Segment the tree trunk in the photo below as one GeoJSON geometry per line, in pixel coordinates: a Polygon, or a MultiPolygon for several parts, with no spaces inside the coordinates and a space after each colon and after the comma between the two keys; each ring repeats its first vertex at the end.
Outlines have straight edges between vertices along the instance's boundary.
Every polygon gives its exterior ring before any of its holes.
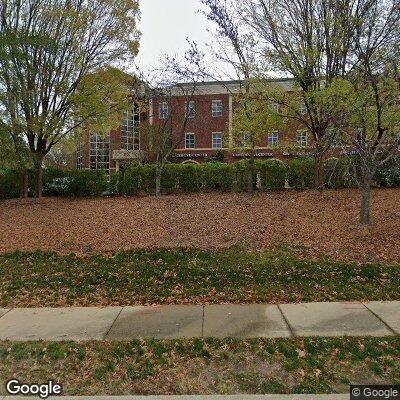
{"type": "Polygon", "coordinates": [[[371,197],[371,179],[369,178],[364,178],[362,186],[362,196],[361,200],[360,217],[360,223],[363,225],[369,225],[370,223],[370,219],[371,197]]]}
{"type": "Polygon", "coordinates": [[[316,190],[323,190],[324,188],[324,178],[323,161],[323,157],[318,151],[315,157],[314,182],[316,190]]]}
{"type": "Polygon", "coordinates": [[[162,170],[162,166],[160,165],[156,165],[156,197],[160,197],[161,195],[161,182],[162,170]]]}
{"type": "Polygon", "coordinates": [[[247,160],[247,192],[250,194],[254,193],[253,192],[253,182],[254,162],[254,156],[252,152],[250,156],[247,160]]]}
{"type": "Polygon", "coordinates": [[[36,198],[41,198],[43,194],[43,155],[39,154],[37,154],[35,162],[36,176],[36,183],[35,187],[36,191],[36,198]]]}
{"type": "Polygon", "coordinates": [[[28,173],[26,170],[22,170],[24,171],[21,171],[20,184],[20,198],[27,198],[28,196],[28,173]]]}

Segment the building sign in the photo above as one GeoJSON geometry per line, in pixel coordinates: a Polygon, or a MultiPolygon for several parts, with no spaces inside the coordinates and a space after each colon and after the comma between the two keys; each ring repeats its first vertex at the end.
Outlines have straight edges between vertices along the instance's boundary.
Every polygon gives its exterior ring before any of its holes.
{"type": "MultiPolygon", "coordinates": [[[[253,155],[256,157],[260,157],[258,158],[265,157],[274,157],[274,154],[270,152],[258,152],[253,155]]],[[[250,157],[250,154],[248,153],[235,153],[234,152],[233,157],[239,158],[243,158],[250,157]]]]}
{"type": "Polygon", "coordinates": [[[314,154],[313,152],[301,151],[293,152],[282,152],[283,156],[298,156],[302,157],[307,156],[313,156],[314,154]]]}
{"type": "Polygon", "coordinates": [[[178,158],[203,158],[208,156],[208,154],[206,153],[175,153],[173,156],[173,157],[178,158]]]}

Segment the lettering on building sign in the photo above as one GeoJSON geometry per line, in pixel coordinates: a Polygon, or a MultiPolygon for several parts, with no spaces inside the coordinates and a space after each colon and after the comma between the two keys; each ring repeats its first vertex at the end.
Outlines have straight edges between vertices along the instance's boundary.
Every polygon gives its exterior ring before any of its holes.
{"type": "Polygon", "coordinates": [[[201,158],[206,157],[209,155],[206,153],[177,153],[173,155],[173,157],[178,158],[201,158]]]}
{"type": "MultiPolygon", "coordinates": [[[[261,153],[255,153],[254,156],[257,157],[272,157],[275,155],[272,153],[263,153],[259,152],[261,153]]],[[[250,157],[250,154],[236,153],[234,153],[233,156],[238,158],[240,157],[244,158],[246,157],[250,157]]]]}
{"type": "Polygon", "coordinates": [[[315,153],[311,152],[282,152],[283,156],[311,156],[315,153]]]}

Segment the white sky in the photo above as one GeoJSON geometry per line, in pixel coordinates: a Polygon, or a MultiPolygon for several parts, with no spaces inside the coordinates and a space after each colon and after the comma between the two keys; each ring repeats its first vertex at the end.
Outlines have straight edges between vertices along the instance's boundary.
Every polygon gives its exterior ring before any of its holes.
{"type": "MultiPolygon", "coordinates": [[[[212,34],[207,31],[207,28],[214,30],[214,27],[199,10],[203,8],[199,0],[140,0],[141,20],[139,24],[139,29],[142,33],[139,55],[137,56],[136,61],[140,68],[147,71],[160,66],[160,60],[166,54],[180,58],[188,48],[187,37],[192,41],[198,43],[200,50],[207,53],[207,48],[206,44],[212,42],[212,34]]],[[[208,62],[212,62],[211,56],[207,58],[208,62]]]]}

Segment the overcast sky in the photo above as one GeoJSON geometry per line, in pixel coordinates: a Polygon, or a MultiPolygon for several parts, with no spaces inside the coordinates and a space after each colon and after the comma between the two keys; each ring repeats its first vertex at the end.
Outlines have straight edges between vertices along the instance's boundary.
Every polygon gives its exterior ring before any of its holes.
{"type": "MultiPolygon", "coordinates": [[[[213,31],[214,27],[199,10],[203,8],[199,0],[140,0],[141,18],[139,28],[142,33],[140,44],[140,51],[136,61],[141,68],[148,70],[155,66],[160,66],[159,60],[166,54],[180,58],[188,48],[186,40],[187,37],[198,43],[201,50],[206,52],[207,49],[206,44],[212,42],[212,34],[207,31],[207,27],[213,31]]],[[[211,55],[207,61],[212,62],[211,55]]]]}

